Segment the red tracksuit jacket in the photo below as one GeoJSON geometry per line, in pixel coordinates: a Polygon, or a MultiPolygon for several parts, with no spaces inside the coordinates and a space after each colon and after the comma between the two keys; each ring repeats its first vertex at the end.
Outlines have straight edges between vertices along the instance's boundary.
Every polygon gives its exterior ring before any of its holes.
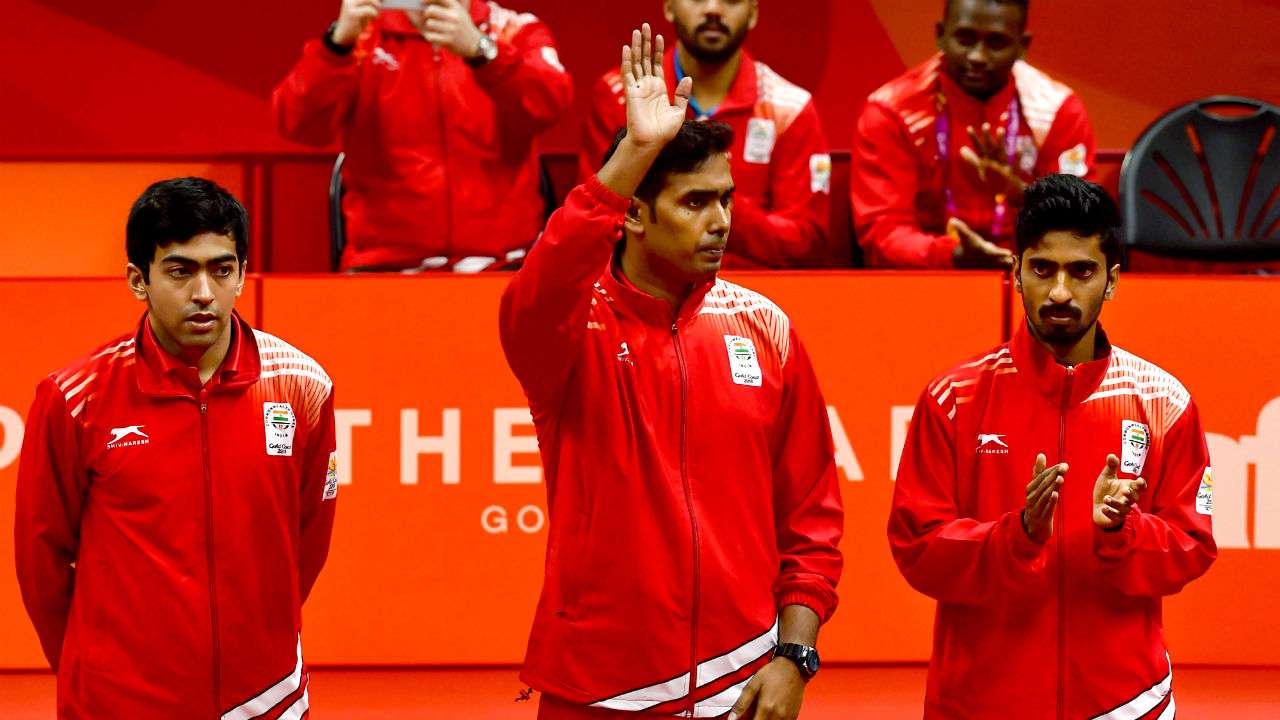
{"type": "Polygon", "coordinates": [[[1162,631],[1161,601],[1204,573],[1217,555],[1211,532],[1212,482],[1205,439],[1195,404],[1179,381],[1153,364],[1115,347],[1102,358],[1066,369],[1022,327],[1011,342],[939,376],[920,397],[902,455],[889,524],[889,542],[900,570],[914,588],[938,600],[925,712],[928,718],[1045,718],[1165,719],[1173,717],[1172,672],[1162,631]],[[1043,546],[1028,539],[1019,519],[1036,454],[1043,452],[1051,463],[1069,463],[1049,541],[1043,546]],[[1149,486],[1120,531],[1103,533],[1092,521],[1092,490],[1111,452],[1122,460],[1121,477],[1144,476],[1149,486]]]}
{"type": "MultiPolygon", "coordinates": [[[[830,266],[836,251],[827,243],[831,163],[821,122],[810,93],[784,79],[765,64],[753,59],[743,50],[740,69],[726,98],[709,116],[698,117],[690,106],[689,117],[724,122],[732,127],[735,137],[730,164],[736,185],[733,225],[725,259],[726,268],[769,268],[830,266]]],[[[580,177],[587,179],[596,173],[618,130],[626,125],[625,96],[618,69],[606,73],[593,88],[590,113],[585,126],[580,157],[580,177]]],[[[665,72],[673,93],[675,82],[674,47],[665,53],[665,72]]]]}
{"type": "Polygon", "coordinates": [[[843,516],[825,407],[811,365],[785,313],[763,296],[719,279],[703,285],[673,314],[671,306],[636,289],[609,266],[629,201],[611,193],[594,176],[571,193],[503,295],[500,332],[508,361],[529,397],[545,471],[551,517],[545,580],[521,677],[534,687],[570,702],[616,710],[713,715],[727,713],[752,673],[768,662],[777,638],[779,608],[793,603],[810,607],[824,620],[835,610],[843,516]]]}
{"type": "Polygon", "coordinates": [[[280,718],[298,720],[309,710],[307,671],[302,659],[300,610],[325,560],[332,526],[337,485],[331,382],[318,364],[285,342],[252,329],[236,315],[234,340],[220,371],[201,389],[196,371],[159,348],[146,317],[136,334],[120,338],[40,382],[28,422],[19,468],[15,538],[17,571],[23,599],[50,663],[57,673],[58,716],[65,719],[280,718]]]}
{"type": "Polygon", "coordinates": [[[1023,61],[1014,65],[1011,82],[985,103],[967,94],[941,71],[941,57],[937,55],[872,93],[860,115],[854,137],[850,190],[857,234],[869,267],[950,267],[956,241],[944,234],[948,218],[945,188],[950,185],[957,217],[989,240],[1011,248],[1015,208],[1007,210],[1003,233],[991,234],[996,201],[960,155],[961,148],[971,144],[965,128],[989,122],[993,131],[1008,126],[1006,116],[1016,91],[1019,110],[1014,163],[1024,181],[1060,171],[1093,179],[1095,148],[1093,132],[1082,102],[1071,89],[1023,61]],[[947,108],[949,128],[947,162],[943,167],[937,136],[937,117],[941,107],[947,108]]]}
{"type": "Polygon", "coordinates": [[[316,39],[305,44],[301,60],[275,90],[272,104],[283,136],[307,145],[326,146],[339,141],[346,154],[343,169],[348,242],[341,267],[417,264],[426,257],[503,257],[510,251],[529,247],[542,226],[546,211],[539,191],[538,134],[559,120],[572,101],[572,81],[561,65],[549,29],[532,15],[512,12],[493,3],[472,0],[472,19],[499,45],[497,59],[475,70],[447,50],[435,51],[401,12],[381,13],[350,55],[337,56],[316,39]]]}

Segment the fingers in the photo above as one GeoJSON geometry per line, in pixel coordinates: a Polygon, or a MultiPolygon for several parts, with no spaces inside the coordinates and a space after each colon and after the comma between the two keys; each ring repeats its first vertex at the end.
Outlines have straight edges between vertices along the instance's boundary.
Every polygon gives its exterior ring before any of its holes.
{"type": "Polygon", "coordinates": [[[654,39],[653,48],[653,53],[652,74],[657,78],[665,82],[664,73],[664,37],[659,33],[654,39]]]}
{"type": "Polygon", "coordinates": [[[743,690],[738,700],[732,708],[729,714],[729,720],[735,720],[744,717],[754,703],[759,692],[760,686],[758,675],[752,677],[743,690]]]}
{"type": "Polygon", "coordinates": [[[970,139],[973,148],[981,151],[984,156],[986,155],[984,143],[978,132],[972,125],[966,127],[966,132],[970,139]]]}
{"type": "Polygon", "coordinates": [[[1032,465],[1032,482],[1027,483],[1027,496],[1032,495],[1032,489],[1036,488],[1044,474],[1044,470],[1048,465],[1048,460],[1042,452],[1036,458],[1036,464],[1032,465]]]}
{"type": "Polygon", "coordinates": [[[1064,481],[1063,477],[1069,467],[1063,462],[1047,468],[1043,467],[1044,454],[1037,456],[1035,467],[1040,468],[1040,472],[1036,475],[1028,486],[1026,506],[1029,518],[1044,517],[1046,505],[1050,507],[1056,502],[1056,496],[1064,481]]]}
{"type": "Polygon", "coordinates": [[[690,101],[693,81],[690,76],[685,76],[679,83],[675,91],[674,100],[674,106],[684,112],[686,112],[690,101]]]}
{"type": "Polygon", "coordinates": [[[1030,515],[1034,517],[1044,517],[1052,512],[1053,507],[1056,503],[1060,490],[1065,481],[1064,475],[1066,471],[1066,464],[1060,464],[1047,469],[1042,475],[1033,494],[1028,499],[1028,510],[1030,515]]]}
{"type": "Polygon", "coordinates": [[[631,48],[629,45],[623,45],[621,54],[620,71],[625,87],[629,87],[636,84],[636,79],[633,70],[633,62],[631,48]]]}
{"type": "Polygon", "coordinates": [[[1104,472],[1114,477],[1119,467],[1119,460],[1117,456],[1113,454],[1109,454],[1106,459],[1106,464],[1104,472]]]}
{"type": "Polygon", "coordinates": [[[961,147],[960,154],[961,159],[975,169],[980,180],[985,181],[986,163],[970,146],[961,147]]]}
{"type": "Polygon", "coordinates": [[[644,71],[643,57],[642,52],[642,34],[640,30],[634,30],[632,35],[631,50],[631,55],[633,66],[633,75],[638,82],[648,75],[644,71]]]}
{"type": "Polygon", "coordinates": [[[642,24],[642,50],[643,54],[642,61],[642,67],[643,71],[646,76],[652,76],[655,74],[653,68],[653,47],[652,30],[648,23],[642,24]]]}

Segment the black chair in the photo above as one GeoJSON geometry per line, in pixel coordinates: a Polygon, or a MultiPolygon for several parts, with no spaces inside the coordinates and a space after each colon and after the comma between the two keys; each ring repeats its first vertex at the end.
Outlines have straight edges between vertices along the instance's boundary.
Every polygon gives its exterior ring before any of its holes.
{"type": "Polygon", "coordinates": [[[1119,189],[1124,222],[1125,248],[1160,256],[1188,259],[1247,262],[1280,258],[1280,139],[1280,109],[1267,103],[1242,97],[1216,96],[1192,102],[1166,113],[1143,132],[1123,162],[1119,189]]]}
{"type": "Polygon", "coordinates": [[[342,207],[342,200],[345,192],[343,185],[341,172],[345,157],[345,153],[339,153],[336,158],[330,178],[328,195],[329,201],[328,205],[329,213],[331,270],[337,271],[340,265],[342,254],[346,244],[346,227],[345,218],[342,207]]]}

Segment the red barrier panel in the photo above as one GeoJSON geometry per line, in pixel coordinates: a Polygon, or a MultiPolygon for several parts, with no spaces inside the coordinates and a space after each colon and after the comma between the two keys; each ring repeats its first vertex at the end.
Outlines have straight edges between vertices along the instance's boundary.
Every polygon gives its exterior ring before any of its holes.
{"type": "MultiPolygon", "coordinates": [[[[332,554],[304,615],[308,660],[321,664],[446,664],[519,662],[541,580],[546,527],[545,497],[527,408],[498,348],[496,315],[504,277],[385,277],[261,277],[259,292],[243,299],[247,318],[258,306],[264,326],[316,357],[335,379],[343,478],[332,554]]],[[[898,273],[746,274],[738,280],[769,295],[788,312],[807,345],[829,404],[847,513],[841,607],[821,638],[825,659],[839,661],[921,661],[928,656],[933,602],[909,589],[892,564],[884,534],[894,466],[914,400],[929,378],[942,369],[999,341],[1002,296],[998,275],[898,273]]],[[[1174,658],[1182,662],[1280,664],[1280,620],[1263,606],[1280,577],[1280,444],[1280,398],[1274,331],[1250,321],[1280,313],[1280,284],[1257,279],[1135,278],[1124,278],[1118,299],[1106,308],[1107,326],[1115,342],[1161,364],[1184,380],[1201,405],[1214,456],[1218,492],[1216,533],[1225,550],[1210,574],[1165,605],[1174,658]]],[[[13,580],[11,526],[17,440],[32,387],[40,376],[135,322],[138,315],[120,280],[104,281],[0,281],[0,333],[21,343],[21,352],[5,352],[0,380],[0,637],[0,667],[36,667],[42,662],[13,580]]]]}

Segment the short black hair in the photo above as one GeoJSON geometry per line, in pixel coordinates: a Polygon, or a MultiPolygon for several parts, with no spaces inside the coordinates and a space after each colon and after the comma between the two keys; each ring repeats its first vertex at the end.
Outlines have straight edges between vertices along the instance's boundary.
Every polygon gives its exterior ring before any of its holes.
{"type": "Polygon", "coordinates": [[[1067,231],[1080,238],[1099,236],[1108,268],[1121,261],[1120,227],[1121,219],[1117,204],[1101,186],[1070,174],[1051,174],[1038,179],[1025,189],[1024,203],[1017,216],[1015,238],[1017,255],[1020,259],[1027,249],[1036,245],[1051,231],[1067,231]]]}
{"type": "MultiPolygon", "coordinates": [[[[1021,8],[1023,16],[1023,26],[1025,27],[1027,18],[1029,11],[1029,0],[984,0],[989,3],[1009,5],[1015,6],[1021,8]]],[[[944,23],[949,19],[952,6],[954,0],[944,0],[944,12],[942,18],[944,23]]]]}
{"type": "Polygon", "coordinates": [[[147,188],[132,206],[126,226],[126,251],[129,262],[141,270],[144,280],[149,282],[149,268],[157,249],[175,243],[183,243],[198,235],[209,232],[233,237],[238,264],[242,266],[247,258],[248,244],[248,217],[244,207],[231,193],[211,180],[195,177],[182,177],[156,182],[147,188]]]}
{"type": "MultiPolygon", "coordinates": [[[[652,206],[655,200],[671,174],[688,173],[695,170],[714,154],[728,152],[733,144],[734,134],[730,126],[722,122],[686,120],[674,138],[662,149],[636,191],[634,195],[652,206]]],[[[627,133],[625,127],[618,131],[613,142],[603,158],[603,162],[607,163],[627,133]]]]}

